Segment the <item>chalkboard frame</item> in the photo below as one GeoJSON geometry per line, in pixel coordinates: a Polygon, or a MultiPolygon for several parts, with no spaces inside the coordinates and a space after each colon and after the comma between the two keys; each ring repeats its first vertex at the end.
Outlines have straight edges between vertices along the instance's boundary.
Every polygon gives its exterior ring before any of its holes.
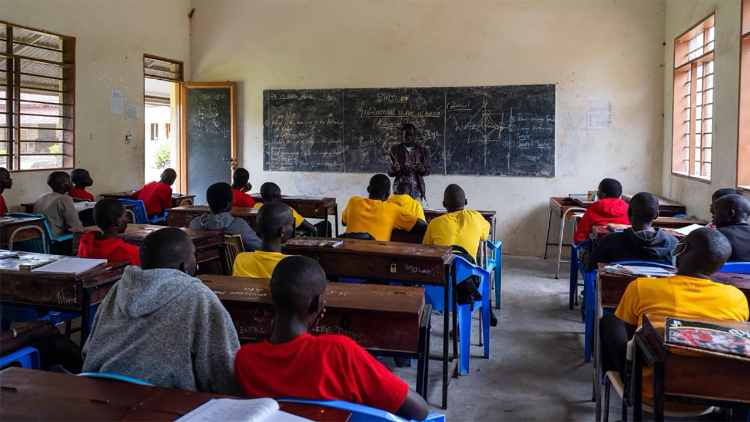
{"type": "Polygon", "coordinates": [[[184,82],[180,84],[181,122],[180,126],[181,130],[180,143],[180,147],[178,152],[179,172],[178,176],[180,180],[182,188],[185,192],[189,192],[189,183],[188,176],[189,172],[188,165],[189,152],[188,145],[189,134],[188,127],[188,110],[187,105],[188,97],[187,93],[188,89],[201,89],[230,88],[231,130],[231,142],[230,149],[232,161],[227,180],[231,180],[232,175],[237,166],[237,82],[229,81],[225,82],[184,82]]]}

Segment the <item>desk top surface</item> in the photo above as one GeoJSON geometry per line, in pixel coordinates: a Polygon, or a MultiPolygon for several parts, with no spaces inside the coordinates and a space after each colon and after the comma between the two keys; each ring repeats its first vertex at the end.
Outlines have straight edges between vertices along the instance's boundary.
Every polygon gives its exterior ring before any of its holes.
{"type": "MultiPolygon", "coordinates": [[[[318,204],[324,204],[328,205],[336,203],[336,198],[332,197],[310,196],[290,196],[282,195],[282,202],[294,202],[318,204]]],[[[256,202],[263,202],[262,196],[258,193],[250,194],[256,202]]]]}
{"type": "MultiPolygon", "coordinates": [[[[712,275],[712,280],[720,283],[732,285],[736,287],[747,294],[750,293],[750,274],[730,273],[722,272],[718,272],[712,275]]],[[[611,273],[607,272],[604,268],[609,263],[599,263],[599,273],[603,281],[608,280],[631,281],[639,278],[635,276],[611,273]]]]}
{"type": "MultiPolygon", "coordinates": [[[[197,214],[210,213],[211,211],[209,205],[188,205],[186,206],[181,206],[167,209],[167,213],[182,213],[197,214]]],[[[243,217],[257,216],[259,208],[245,207],[233,207],[231,211],[232,216],[243,217]]]]}
{"type": "Polygon", "coordinates": [[[42,277],[65,278],[71,278],[80,279],[99,274],[128,264],[127,262],[117,263],[110,265],[106,264],[100,265],[89,270],[79,274],[65,273],[36,273],[26,270],[19,270],[20,264],[32,262],[33,260],[46,259],[52,257],[59,259],[67,257],[63,256],[37,253],[19,251],[17,258],[8,258],[0,259],[0,274],[31,275],[42,277]]]}
{"type": "Polygon", "coordinates": [[[23,223],[34,223],[39,222],[45,219],[42,217],[23,216],[15,217],[6,217],[8,216],[0,218],[0,228],[4,227],[18,224],[23,223]]]}
{"type": "MultiPolygon", "coordinates": [[[[673,201],[660,197],[658,197],[659,203],[660,208],[667,207],[680,207],[684,208],[686,206],[682,204],[674,201],[673,201]]],[[[629,203],[633,196],[636,196],[633,194],[624,194],[623,193],[622,198],[625,202],[629,203]]]]}
{"type": "MultiPolygon", "coordinates": [[[[123,198],[131,198],[134,191],[123,191],[121,192],[117,192],[101,194],[99,195],[106,198],[108,197],[123,198]]],[[[173,199],[181,199],[194,198],[196,195],[176,193],[173,193],[172,196],[173,199]]]]}
{"type": "MultiPolygon", "coordinates": [[[[446,262],[450,261],[451,253],[451,247],[439,245],[426,245],[407,243],[357,239],[339,239],[344,242],[337,247],[299,246],[283,245],[283,252],[293,254],[297,251],[309,251],[321,253],[341,253],[365,255],[375,255],[440,260],[446,262]]],[[[329,240],[331,239],[317,238],[321,240],[329,240]]]]}
{"type": "MultiPolygon", "coordinates": [[[[168,226],[164,226],[140,224],[128,224],[126,232],[118,235],[118,237],[128,240],[142,240],[148,235],[153,232],[161,229],[168,228],[168,226]]],[[[201,240],[221,235],[223,236],[222,232],[207,230],[203,230],[183,229],[192,241],[201,240]]],[[[78,228],[71,229],[71,232],[75,234],[81,234],[92,231],[99,231],[98,226],[89,226],[78,229],[78,228]]]]}

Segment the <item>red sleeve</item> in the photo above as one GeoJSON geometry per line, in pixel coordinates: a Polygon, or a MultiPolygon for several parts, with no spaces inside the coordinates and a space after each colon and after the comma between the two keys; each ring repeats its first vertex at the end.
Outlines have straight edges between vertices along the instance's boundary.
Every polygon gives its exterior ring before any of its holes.
{"type": "Polygon", "coordinates": [[[140,189],[136,191],[137,192],[132,193],[131,198],[138,200],[143,190],[143,188],[140,189]]]}
{"type": "Polygon", "coordinates": [[[340,377],[348,382],[347,387],[353,397],[360,399],[362,404],[382,409],[395,413],[402,405],[408,393],[408,384],[395,375],[381,363],[356,343],[352,342],[346,348],[345,352],[349,362],[350,368],[340,377]]]}
{"type": "Polygon", "coordinates": [[[138,248],[134,245],[129,244],[124,242],[112,252],[108,257],[108,262],[123,261],[128,261],[132,265],[141,265],[138,248]]]}
{"type": "Polygon", "coordinates": [[[95,201],[94,195],[89,192],[86,192],[86,196],[89,200],[93,202],[94,201],[95,201]]]}
{"type": "Polygon", "coordinates": [[[578,224],[576,231],[574,235],[574,243],[580,243],[587,239],[591,228],[591,213],[586,211],[578,224]]]}
{"type": "Polygon", "coordinates": [[[8,209],[5,202],[4,198],[0,193],[0,216],[5,215],[8,211],[8,209]]]}

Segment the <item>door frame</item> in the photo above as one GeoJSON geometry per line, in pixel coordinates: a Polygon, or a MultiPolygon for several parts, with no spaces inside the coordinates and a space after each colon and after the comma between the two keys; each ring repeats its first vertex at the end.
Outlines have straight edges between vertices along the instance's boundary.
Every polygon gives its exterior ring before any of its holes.
{"type": "Polygon", "coordinates": [[[187,140],[189,135],[187,125],[187,106],[188,102],[187,93],[187,89],[192,88],[230,88],[231,128],[231,139],[230,154],[231,152],[230,179],[237,165],[237,82],[184,82],[180,83],[181,113],[181,124],[179,150],[180,150],[179,171],[180,182],[185,194],[189,193],[188,168],[188,159],[189,153],[187,140]]]}

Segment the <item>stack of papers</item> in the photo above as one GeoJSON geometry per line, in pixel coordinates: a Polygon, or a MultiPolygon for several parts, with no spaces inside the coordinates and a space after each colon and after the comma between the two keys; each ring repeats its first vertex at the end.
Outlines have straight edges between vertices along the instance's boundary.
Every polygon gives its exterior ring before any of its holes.
{"type": "Polygon", "coordinates": [[[56,261],[40,267],[33,269],[32,272],[37,273],[52,273],[75,274],[80,274],[100,265],[106,264],[107,260],[105,259],[95,259],[71,257],[64,257],[56,260],[56,261]]]}
{"type": "Polygon", "coordinates": [[[671,276],[674,274],[665,268],[644,266],[615,264],[613,265],[606,265],[605,270],[610,273],[646,277],[666,277],[671,276]]]}
{"type": "Polygon", "coordinates": [[[693,225],[686,226],[679,229],[674,229],[675,232],[682,234],[686,236],[696,229],[702,228],[705,227],[697,224],[691,224],[693,225]]]}
{"type": "Polygon", "coordinates": [[[309,420],[279,410],[279,405],[275,400],[268,398],[262,398],[258,399],[213,399],[209,401],[177,420],[177,422],[202,422],[225,421],[262,422],[300,422],[309,420]]]}

